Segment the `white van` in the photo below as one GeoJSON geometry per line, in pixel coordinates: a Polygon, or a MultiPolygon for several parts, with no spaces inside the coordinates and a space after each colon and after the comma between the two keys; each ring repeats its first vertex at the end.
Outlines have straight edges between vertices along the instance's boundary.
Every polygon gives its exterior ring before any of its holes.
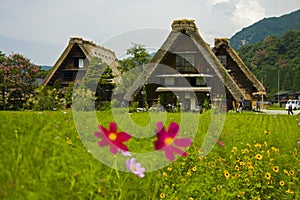
{"type": "Polygon", "coordinates": [[[287,111],[290,105],[291,105],[293,110],[297,110],[300,109],[300,100],[288,100],[287,104],[286,102],[286,107],[285,107],[287,111]]]}

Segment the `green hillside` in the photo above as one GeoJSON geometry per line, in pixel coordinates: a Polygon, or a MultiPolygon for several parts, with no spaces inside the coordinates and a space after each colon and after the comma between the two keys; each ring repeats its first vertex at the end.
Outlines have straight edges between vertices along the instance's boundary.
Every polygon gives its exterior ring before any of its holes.
{"type": "Polygon", "coordinates": [[[238,49],[239,48],[245,44],[252,44],[263,41],[265,37],[270,36],[282,36],[286,31],[294,29],[299,30],[300,30],[300,9],[289,14],[284,15],[280,17],[276,17],[266,18],[248,27],[244,28],[233,36],[230,40],[231,45],[234,49],[238,49]]]}
{"type": "Polygon", "coordinates": [[[245,45],[241,47],[238,51],[240,56],[251,71],[255,74],[258,79],[262,81],[267,90],[268,94],[275,94],[278,90],[278,74],[279,76],[279,90],[289,90],[300,91],[300,80],[299,82],[300,74],[300,31],[296,30],[292,30],[287,32],[281,37],[269,36],[265,38],[262,42],[250,45],[245,45]]]}

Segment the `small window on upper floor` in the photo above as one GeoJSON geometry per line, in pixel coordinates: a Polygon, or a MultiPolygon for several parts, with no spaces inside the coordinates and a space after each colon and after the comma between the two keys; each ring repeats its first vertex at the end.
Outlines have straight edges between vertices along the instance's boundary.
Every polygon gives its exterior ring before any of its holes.
{"type": "Polygon", "coordinates": [[[165,85],[174,85],[175,81],[174,82],[174,77],[165,77],[165,85]]]}
{"type": "Polygon", "coordinates": [[[219,55],[217,56],[221,63],[224,67],[227,67],[227,56],[225,55],[219,55]]]}
{"type": "Polygon", "coordinates": [[[82,58],[78,59],[78,66],[79,68],[83,68],[84,66],[84,59],[80,59],[82,58]]]}
{"type": "Polygon", "coordinates": [[[202,86],[206,84],[204,79],[201,77],[197,77],[196,80],[196,86],[202,86]]]}
{"type": "Polygon", "coordinates": [[[178,53],[176,56],[176,69],[178,72],[187,73],[196,72],[195,65],[195,54],[191,53],[178,53]]]}

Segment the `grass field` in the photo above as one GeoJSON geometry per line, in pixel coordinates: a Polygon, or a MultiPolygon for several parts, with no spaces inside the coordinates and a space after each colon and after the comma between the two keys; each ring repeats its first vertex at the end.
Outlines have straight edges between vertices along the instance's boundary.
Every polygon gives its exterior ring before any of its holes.
{"type": "MultiPolygon", "coordinates": [[[[189,112],[187,116],[191,119],[190,130],[197,128],[197,134],[188,150],[188,156],[179,158],[174,162],[164,168],[150,172],[146,172],[144,178],[140,178],[134,174],[116,170],[99,162],[82,143],[81,136],[77,133],[73,119],[72,111],[68,111],[44,112],[25,111],[21,112],[0,112],[0,199],[129,199],[178,199],[182,200],[203,199],[300,199],[300,188],[299,179],[300,173],[299,148],[297,143],[300,139],[300,116],[276,115],[277,116],[253,113],[227,113],[225,122],[222,132],[212,151],[207,155],[201,157],[200,147],[210,122],[211,116],[210,112],[200,115],[200,123],[197,127],[191,120],[199,118],[199,114],[189,112]]],[[[151,151],[152,138],[144,141],[140,139],[141,145],[136,146],[136,141],[127,142],[129,147],[135,151],[151,151]]],[[[130,117],[138,124],[145,125],[149,124],[149,117],[147,113],[133,113],[130,117]]],[[[106,126],[114,119],[111,113],[107,112],[97,112],[97,116],[101,125],[106,126]]],[[[180,113],[169,113],[167,122],[174,121],[180,123],[180,113]]],[[[97,127],[89,127],[89,130],[97,131],[97,127]]],[[[95,134],[91,131],[91,135],[95,134]]]]}

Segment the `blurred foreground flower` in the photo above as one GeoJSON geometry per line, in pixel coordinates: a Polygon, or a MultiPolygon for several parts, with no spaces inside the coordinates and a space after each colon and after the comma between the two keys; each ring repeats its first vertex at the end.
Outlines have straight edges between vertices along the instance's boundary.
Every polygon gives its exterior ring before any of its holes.
{"type": "Polygon", "coordinates": [[[131,159],[127,159],[126,162],[126,167],[133,173],[139,177],[142,178],[146,175],[144,175],[145,170],[146,169],[142,167],[141,164],[141,163],[136,162],[135,158],[129,158],[131,159]]]}
{"type": "Polygon", "coordinates": [[[156,136],[157,134],[157,140],[154,141],[154,146],[156,150],[163,150],[165,153],[166,158],[171,161],[175,160],[174,159],[174,153],[184,156],[187,156],[187,153],[176,147],[181,147],[185,148],[192,144],[192,140],[189,138],[174,138],[177,136],[179,129],[179,125],[173,121],[170,125],[168,130],[166,131],[164,127],[162,122],[158,122],[157,125],[156,136]]]}
{"type": "Polygon", "coordinates": [[[101,138],[102,140],[97,143],[102,147],[108,145],[110,146],[110,151],[112,154],[116,154],[120,150],[127,152],[128,152],[128,147],[124,144],[122,143],[128,141],[131,137],[131,135],[130,135],[125,132],[117,132],[117,126],[115,123],[111,122],[110,125],[109,130],[102,126],[98,126],[100,132],[94,132],[95,136],[101,138]]]}

